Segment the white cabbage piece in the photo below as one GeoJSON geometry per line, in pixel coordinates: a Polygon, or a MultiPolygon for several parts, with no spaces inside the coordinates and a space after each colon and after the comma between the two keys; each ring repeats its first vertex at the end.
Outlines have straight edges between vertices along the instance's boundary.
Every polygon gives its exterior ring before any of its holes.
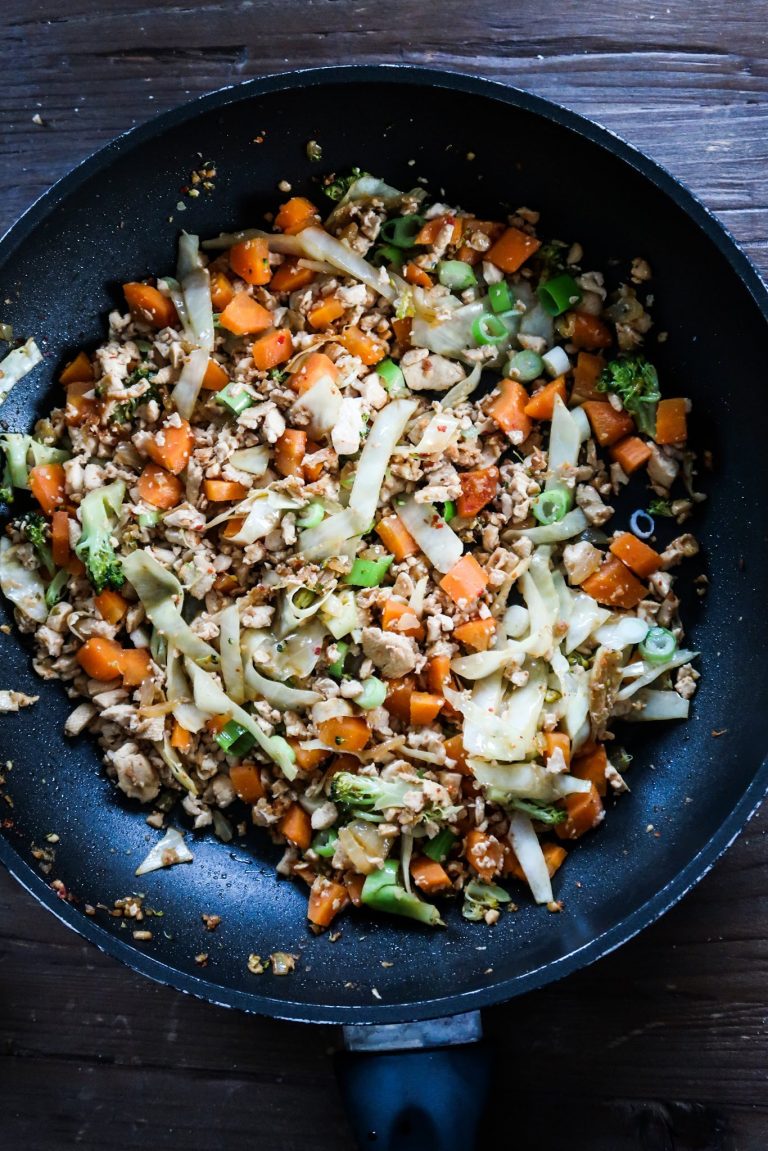
{"type": "Polygon", "coordinates": [[[593,598],[582,592],[574,592],[572,596],[572,608],[570,618],[568,622],[568,632],[564,642],[565,653],[569,654],[586,641],[594,631],[608,621],[611,615],[610,611],[599,606],[593,598]]]}
{"type": "Polygon", "coordinates": [[[513,639],[518,639],[530,630],[530,618],[528,610],[523,605],[513,604],[507,608],[502,619],[502,627],[507,636],[513,639]]]}
{"type": "Polygon", "coordinates": [[[309,257],[326,261],[338,270],[360,281],[388,300],[393,300],[398,292],[388,275],[380,275],[380,271],[361,256],[353,251],[321,228],[311,226],[302,230],[295,238],[299,242],[302,252],[309,257]]]}
{"type": "Polygon", "coordinates": [[[561,520],[551,524],[519,529],[509,529],[509,535],[515,537],[525,536],[537,545],[561,542],[580,534],[588,527],[588,522],[581,508],[575,508],[568,512],[561,520]]]}
{"type": "Polygon", "coordinates": [[[645,639],[650,626],[644,621],[633,615],[615,613],[606,623],[596,629],[592,634],[597,643],[612,650],[621,650],[626,647],[637,645],[645,639]]]}
{"type": "Polygon", "coordinates": [[[207,349],[196,347],[191,351],[186,359],[180,375],[171,394],[171,399],[179,414],[187,420],[191,419],[202,385],[203,380],[209,361],[209,353],[207,349]]]}
{"type": "Polygon", "coordinates": [[[643,706],[641,710],[631,712],[623,718],[630,722],[642,722],[676,720],[688,719],[690,709],[690,701],[685,699],[673,690],[663,690],[643,689],[637,693],[637,699],[643,706]]]}
{"type": "Polygon", "coordinates": [[[554,641],[554,630],[559,614],[559,599],[552,577],[549,556],[544,549],[539,549],[533,554],[528,568],[519,579],[519,587],[528,609],[530,626],[530,635],[523,642],[528,653],[532,656],[546,656],[551,652],[554,641]]]}
{"type": "Polygon", "coordinates": [[[485,788],[499,790],[514,798],[525,799],[547,804],[570,794],[585,793],[590,790],[590,782],[570,775],[547,772],[544,766],[535,763],[515,764],[492,762],[479,758],[469,757],[468,764],[477,782],[485,788]]]}
{"type": "Polygon", "coordinates": [[[192,690],[184,670],[183,663],[178,649],[172,643],[167,646],[166,669],[166,698],[174,704],[173,713],[174,717],[185,730],[196,734],[204,727],[208,717],[192,704],[192,690]]]}
{"type": "MultiPolygon", "coordinates": [[[[244,546],[264,538],[279,525],[285,512],[289,510],[295,510],[302,506],[302,501],[283,492],[263,488],[250,492],[244,501],[224,517],[228,518],[245,514],[245,518],[237,534],[230,537],[232,542],[244,546]]],[[[207,526],[209,528],[219,521],[217,517],[217,521],[210,521],[207,526]]]]}
{"type": "Polygon", "coordinates": [[[433,415],[426,427],[417,445],[400,445],[397,449],[398,454],[412,454],[417,455],[441,453],[457,439],[459,424],[458,419],[450,414],[439,411],[433,415]]]}
{"type": "Polygon", "coordinates": [[[274,707],[282,711],[296,711],[308,708],[321,701],[323,697],[319,692],[294,688],[261,675],[255,668],[252,663],[248,662],[245,668],[245,680],[249,699],[264,699],[274,707]]]}
{"type": "MultiPolygon", "coordinates": [[[[547,490],[562,486],[563,472],[577,465],[582,440],[579,425],[560,397],[556,395],[548,449],[548,477],[545,485],[547,490]]],[[[563,488],[567,492],[572,501],[572,490],[563,488]]]]}
{"type": "Polygon", "coordinates": [[[280,600],[279,608],[276,622],[274,626],[275,635],[281,639],[295,631],[321,610],[324,603],[331,594],[331,587],[323,596],[316,596],[311,603],[304,607],[300,607],[295,603],[298,592],[305,590],[303,585],[291,585],[283,590],[280,600]]]}
{"type": "Polygon", "coordinates": [[[698,652],[680,649],[673,658],[662,664],[651,664],[644,661],[638,661],[625,667],[622,675],[626,678],[634,676],[628,684],[620,689],[616,698],[620,701],[626,700],[647,686],[664,673],[686,664],[698,656],[698,652]]]}
{"type": "Polygon", "coordinates": [[[341,639],[362,625],[356,601],[356,595],[353,588],[344,588],[329,595],[322,604],[320,610],[320,616],[326,628],[336,640],[341,639]]]}
{"type": "Polygon", "coordinates": [[[297,235],[288,235],[266,232],[262,229],[251,228],[232,233],[222,233],[217,237],[203,241],[201,246],[205,250],[221,250],[229,248],[244,240],[259,238],[267,239],[270,250],[288,255],[299,256],[304,254],[304,249],[297,235]]]}
{"type": "Polygon", "coordinates": [[[145,550],[137,549],[122,561],[124,573],[133,586],[143,605],[148,617],[160,635],[186,655],[206,667],[216,667],[219,663],[219,655],[213,648],[194,633],[181,615],[183,589],[177,578],[145,550]]]}
{"type": "Polygon", "coordinates": [[[513,663],[521,663],[525,654],[525,645],[518,643],[509,643],[501,647],[454,658],[451,662],[451,669],[463,679],[476,680],[484,679],[513,663]]]}
{"type": "Polygon", "coordinates": [[[463,742],[468,754],[492,760],[514,763],[525,759],[532,749],[546,689],[546,676],[539,664],[530,670],[528,683],[524,687],[514,690],[503,703],[500,714],[490,711],[477,689],[471,698],[464,693],[446,689],[445,694],[450,703],[464,715],[463,742]]]}
{"type": "Polygon", "coordinates": [[[589,676],[586,670],[578,665],[570,665],[559,647],[553,654],[551,664],[558,683],[561,698],[556,707],[569,738],[574,742],[581,733],[589,712],[589,676]]]}
{"type": "Polygon", "coordinates": [[[235,451],[229,458],[229,463],[236,469],[258,477],[262,475],[267,471],[271,457],[270,448],[266,445],[258,445],[253,447],[235,451]]]}
{"type": "Polygon", "coordinates": [[[35,340],[31,337],[21,346],[9,352],[0,362],[0,405],[4,402],[13,387],[38,364],[42,362],[43,356],[35,340]]]}
{"type": "Polygon", "coordinates": [[[198,236],[182,232],[178,247],[177,275],[184,298],[188,324],[188,335],[195,346],[210,352],[214,345],[214,328],[209,271],[200,258],[198,236]]]}
{"type": "Polygon", "coordinates": [[[432,504],[417,503],[411,496],[403,505],[398,506],[397,514],[434,567],[441,573],[448,573],[462,557],[463,545],[460,539],[432,504]]]}
{"type": "Polygon", "coordinates": [[[305,529],[300,533],[298,549],[307,561],[321,560],[340,554],[349,540],[361,535],[371,522],[361,523],[361,518],[355,510],[349,507],[342,511],[326,518],[317,526],[305,529]]]}
{"type": "Polygon", "coordinates": [[[5,596],[24,616],[37,623],[45,622],[49,610],[45,600],[45,586],[37,569],[28,569],[19,561],[17,548],[4,536],[0,536],[0,588],[5,596]]]}
{"type": "Polygon", "coordinates": [[[317,438],[325,434],[335,426],[339,418],[342,404],[342,394],[335,382],[330,376],[322,376],[293,403],[291,412],[304,412],[309,416],[308,431],[312,437],[317,438]]]}
{"type": "Polygon", "coordinates": [[[510,815],[509,840],[528,883],[533,897],[537,904],[547,904],[553,901],[552,889],[546,861],[540,842],[535,832],[530,818],[519,812],[514,812],[510,815]]]}
{"type": "Polygon", "coordinates": [[[169,828],[163,838],[155,843],[135,872],[135,876],[141,876],[157,870],[181,863],[191,863],[194,857],[186,843],[182,834],[175,828],[169,828]]]}
{"type": "Polygon", "coordinates": [[[218,615],[219,629],[219,647],[221,666],[221,672],[226,692],[236,703],[241,704],[245,701],[245,685],[243,664],[241,652],[241,631],[239,610],[237,604],[231,604],[218,615]]]}
{"type": "Polygon", "coordinates": [[[408,422],[418,406],[414,400],[399,399],[390,402],[378,413],[370,430],[359,459],[349,500],[349,507],[357,517],[363,528],[367,528],[375,514],[389,461],[408,422]]]}

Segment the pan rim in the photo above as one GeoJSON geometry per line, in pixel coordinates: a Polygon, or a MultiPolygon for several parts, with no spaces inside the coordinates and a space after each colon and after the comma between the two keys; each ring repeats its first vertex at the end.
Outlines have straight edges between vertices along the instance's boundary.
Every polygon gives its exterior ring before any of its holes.
{"type": "MultiPolygon", "coordinates": [[[[112,957],[150,979],[215,1004],[275,1018],[326,1024],[388,1023],[427,1019],[497,1004],[553,982],[604,957],[657,920],[707,874],[757,810],[768,787],[768,757],[762,761],[738,803],[728,813],[711,839],[672,879],[631,914],[574,951],[529,972],[454,995],[403,1004],[309,1004],[221,986],[171,966],[111,935],[77,908],[61,899],[38,873],[25,862],[6,838],[0,835],[0,860],[17,882],[67,926],[112,957]]],[[[334,84],[407,83],[481,96],[541,116],[607,151],[640,174],[684,211],[734,268],[764,318],[768,323],[768,286],[722,222],[678,178],[610,130],[547,99],[497,81],[448,70],[402,64],[352,65],[291,70],[230,85],[191,100],[115,137],[42,193],[0,239],[0,266],[43,223],[49,214],[96,174],[109,168],[113,160],[165,131],[202,114],[267,93],[334,84]]]]}

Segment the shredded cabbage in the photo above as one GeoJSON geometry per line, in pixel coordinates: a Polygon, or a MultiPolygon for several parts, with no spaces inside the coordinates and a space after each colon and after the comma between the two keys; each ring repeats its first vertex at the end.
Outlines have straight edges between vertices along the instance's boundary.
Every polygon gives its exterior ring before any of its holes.
{"type": "Polygon", "coordinates": [[[325,260],[339,270],[369,286],[379,295],[391,301],[395,298],[397,290],[386,274],[381,275],[378,269],[327,232],[317,227],[311,226],[304,229],[295,237],[301,247],[302,253],[311,258],[325,260]]]}
{"type": "Polygon", "coordinates": [[[28,569],[17,559],[17,548],[3,535],[0,539],[0,589],[8,600],[14,604],[23,615],[37,623],[45,622],[49,610],[45,600],[45,586],[37,569],[28,569]]]}
{"type": "Polygon", "coordinates": [[[440,407],[444,412],[459,405],[467,400],[474,392],[480,384],[483,367],[477,363],[470,373],[465,378],[454,385],[440,400],[440,407]]]}
{"type": "Polygon", "coordinates": [[[521,663],[526,650],[522,644],[508,644],[503,647],[454,658],[451,662],[451,669],[462,678],[472,680],[484,679],[512,663],[521,663]]]}
{"type": "Polygon", "coordinates": [[[528,528],[516,529],[509,529],[509,535],[513,537],[525,536],[535,544],[547,544],[565,541],[583,532],[588,526],[588,522],[581,508],[575,508],[569,512],[560,520],[551,524],[528,528]]]}
{"type": "Polygon", "coordinates": [[[645,689],[637,693],[637,700],[644,705],[641,710],[631,712],[622,718],[631,722],[641,722],[675,720],[688,719],[691,704],[674,690],[663,691],[650,689],[645,689]]]}
{"type": "Polygon", "coordinates": [[[136,870],[134,875],[139,876],[180,863],[191,863],[194,857],[180,832],[174,828],[169,828],[163,838],[155,843],[145,858],[136,870]]]}
{"type": "Polygon", "coordinates": [[[453,416],[442,412],[437,412],[429,421],[417,445],[401,445],[396,449],[398,454],[405,453],[418,455],[442,453],[456,439],[460,421],[453,416]]]}
{"type": "Polygon", "coordinates": [[[188,324],[188,334],[193,344],[200,348],[210,352],[214,345],[214,334],[213,315],[210,288],[210,276],[199,255],[199,237],[182,232],[179,242],[177,272],[184,298],[188,324]]]}
{"type": "Polygon", "coordinates": [[[209,351],[203,348],[196,347],[189,354],[171,394],[171,399],[179,414],[187,420],[191,419],[202,385],[203,380],[209,361],[209,351]]]}
{"type": "MultiPolygon", "coordinates": [[[[547,490],[561,486],[564,472],[577,465],[582,440],[579,426],[559,396],[555,396],[555,400],[548,451],[548,477],[545,486],[547,490]]],[[[565,489],[569,495],[572,500],[572,491],[565,489]]]]}
{"type": "Polygon", "coordinates": [[[337,641],[361,626],[361,622],[356,601],[356,595],[353,588],[344,588],[330,595],[321,605],[320,616],[326,628],[337,641]]]}
{"type": "Polygon", "coordinates": [[[528,883],[533,897],[537,904],[547,904],[553,901],[552,889],[546,861],[538,838],[529,817],[519,812],[514,812],[510,814],[509,840],[528,883]]]}
{"type": "Polygon", "coordinates": [[[233,452],[229,459],[229,463],[236,469],[258,477],[264,474],[268,469],[271,457],[270,448],[266,445],[259,445],[233,452]]]}
{"type": "Polygon", "coordinates": [[[124,572],[142,602],[148,617],[160,634],[187,656],[205,666],[219,666],[219,655],[211,646],[194,634],[181,615],[182,587],[177,578],[153,558],[146,550],[138,549],[122,560],[124,572]]]}
{"type": "Polygon", "coordinates": [[[623,670],[623,674],[626,679],[631,675],[636,675],[632,682],[621,688],[617,695],[617,700],[622,701],[632,697],[635,693],[646,687],[664,673],[686,664],[698,656],[698,652],[682,649],[681,648],[673,658],[662,664],[656,665],[641,661],[626,666],[623,670]]]}
{"type": "Polygon", "coordinates": [[[362,531],[372,521],[378,505],[380,493],[390,458],[409,420],[417,408],[417,403],[411,400],[399,399],[390,402],[378,413],[369,433],[359,459],[349,501],[349,507],[356,516],[362,531]]]}
{"type": "Polygon", "coordinates": [[[636,616],[615,614],[610,620],[599,627],[592,634],[597,643],[612,650],[618,650],[641,643],[645,638],[649,630],[649,625],[636,616]]]}
{"type": "Polygon", "coordinates": [[[11,351],[0,361],[0,404],[3,403],[14,386],[38,364],[42,361],[43,357],[38,346],[33,338],[29,338],[22,346],[11,351]]]}
{"type": "Polygon", "coordinates": [[[225,689],[230,698],[240,705],[245,699],[245,684],[242,657],[240,647],[241,632],[239,610],[237,604],[232,604],[219,613],[219,647],[222,675],[225,689]]]}
{"type": "Polygon", "coordinates": [[[311,561],[326,559],[339,554],[348,540],[361,534],[368,525],[369,520],[364,524],[360,522],[360,517],[351,507],[327,518],[315,527],[304,529],[299,536],[299,550],[306,560],[311,561]]]}
{"type": "Polygon", "coordinates": [[[321,701],[324,697],[319,693],[314,691],[297,689],[275,681],[263,676],[255,670],[253,664],[248,662],[245,669],[245,680],[248,691],[249,699],[264,699],[274,707],[282,711],[296,711],[306,709],[321,701]]]}
{"type": "Polygon", "coordinates": [[[335,426],[339,419],[342,403],[342,394],[335,382],[328,375],[319,379],[295,401],[291,408],[292,412],[305,412],[309,418],[308,429],[311,435],[318,437],[323,435],[335,426]]]}
{"type": "Polygon", "coordinates": [[[184,670],[180,654],[173,644],[169,644],[167,649],[166,668],[166,695],[168,700],[174,704],[173,713],[174,717],[185,730],[194,733],[199,732],[205,725],[207,717],[191,702],[192,692],[184,670]]]}
{"type": "Polygon", "coordinates": [[[463,543],[432,504],[418,503],[411,497],[397,509],[397,514],[434,567],[443,574],[449,572],[461,558],[463,551],[463,543]]]}
{"type": "Polygon", "coordinates": [[[513,762],[524,760],[533,747],[539,718],[543,706],[546,687],[546,676],[538,664],[530,670],[528,684],[512,692],[503,705],[501,714],[492,713],[477,690],[471,699],[464,693],[445,688],[445,697],[464,716],[463,741],[466,753],[486,759],[513,762]]]}
{"type": "Polygon", "coordinates": [[[583,592],[572,593],[572,608],[570,618],[568,622],[568,632],[564,642],[565,653],[569,654],[586,641],[589,636],[598,628],[608,621],[611,615],[610,611],[599,606],[595,600],[583,592]]]}
{"type": "MultiPolygon", "coordinates": [[[[302,501],[285,493],[264,488],[250,492],[248,497],[223,518],[229,518],[245,514],[245,519],[238,532],[230,537],[231,541],[241,546],[245,546],[265,537],[279,525],[283,515],[288,510],[295,510],[302,506],[302,501]]],[[[220,520],[208,523],[208,529],[220,520]]]]}
{"type": "Polygon", "coordinates": [[[510,797],[534,800],[538,802],[552,802],[569,794],[584,793],[590,791],[590,782],[567,774],[555,774],[546,771],[545,767],[537,763],[513,764],[490,762],[477,758],[469,758],[468,763],[477,782],[485,788],[491,788],[507,793],[510,797]]]}
{"type": "Polygon", "coordinates": [[[317,595],[310,604],[305,607],[299,607],[295,602],[297,594],[301,591],[305,590],[302,585],[294,585],[285,589],[282,594],[276,623],[273,628],[277,638],[281,639],[295,631],[320,611],[324,603],[331,594],[331,587],[323,596],[317,595]]]}
{"type": "Polygon", "coordinates": [[[205,250],[221,250],[229,248],[243,240],[262,238],[267,240],[270,250],[288,255],[299,256],[303,254],[304,250],[298,235],[286,235],[278,233],[269,233],[261,229],[251,228],[232,233],[222,233],[217,237],[203,241],[201,246],[205,250]]]}

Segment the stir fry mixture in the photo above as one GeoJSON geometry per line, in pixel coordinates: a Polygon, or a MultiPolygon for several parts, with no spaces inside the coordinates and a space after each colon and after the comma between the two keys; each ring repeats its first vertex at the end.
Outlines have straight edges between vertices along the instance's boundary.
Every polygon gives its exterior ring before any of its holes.
{"type": "MultiPolygon", "coordinates": [[[[693,455],[686,449],[688,399],[663,395],[656,370],[640,349],[651,324],[644,287],[652,270],[639,258],[610,292],[600,271],[584,271],[581,246],[536,238],[537,212],[522,208],[505,220],[487,220],[359,173],[325,183],[333,204],[323,224],[319,206],[298,196],[281,205],[268,231],[253,230],[204,242],[183,233],[175,275],[123,285],[125,305],[110,315],[107,342],[79,354],[61,371],[56,406],[31,434],[5,433],[3,494],[12,516],[0,541],[0,586],[36,647],[34,666],[43,678],[63,680],[77,704],[66,722],[66,734],[96,733],[109,775],[127,796],[153,808],[147,822],[160,831],[177,800],[195,830],[211,826],[224,841],[246,833],[247,819],[285,848],[277,870],[307,883],[309,923],[319,932],[351,904],[438,925],[452,897],[467,918],[494,923],[503,905],[525,894],[557,911],[551,883],[572,842],[602,823],[606,796],[624,791],[628,756],[616,746],[612,722],[685,719],[698,676],[684,644],[672,569],[699,547],[688,532],[658,551],[654,515],[685,521],[697,500],[693,455]],[[634,515],[615,515],[611,502],[627,484],[636,494],[634,515]]],[[[184,837],[171,828],[138,872],[193,859],[184,837]]],[[[0,363],[5,392],[41,359],[30,340],[0,363]]]]}

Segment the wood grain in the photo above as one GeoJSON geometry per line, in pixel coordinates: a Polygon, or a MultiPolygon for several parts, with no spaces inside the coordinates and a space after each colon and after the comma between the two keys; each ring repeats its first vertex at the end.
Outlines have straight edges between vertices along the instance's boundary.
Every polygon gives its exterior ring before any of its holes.
{"type": "MultiPolygon", "coordinates": [[[[418,5],[409,0],[236,0],[226,3],[129,0],[4,0],[0,40],[4,84],[0,133],[0,228],[5,228],[53,181],[111,137],[188,98],[261,74],[320,63],[413,62],[468,71],[518,85],[593,117],[666,165],[719,215],[764,273],[768,273],[768,3],[756,0],[731,5],[722,0],[638,0],[632,5],[446,0],[418,5]]],[[[659,924],[609,958],[560,984],[487,1014],[486,1027],[496,1044],[505,1114],[490,1123],[521,1151],[764,1151],[768,1143],[768,1012],[765,989],[768,976],[768,814],[763,814],[695,892],[659,924]]],[[[68,932],[2,874],[0,883],[0,1144],[9,1151],[115,1147],[115,1151],[185,1147],[185,1151],[352,1151],[327,1052],[339,1040],[334,1030],[263,1021],[210,1007],[134,976],[68,932]]]]}

